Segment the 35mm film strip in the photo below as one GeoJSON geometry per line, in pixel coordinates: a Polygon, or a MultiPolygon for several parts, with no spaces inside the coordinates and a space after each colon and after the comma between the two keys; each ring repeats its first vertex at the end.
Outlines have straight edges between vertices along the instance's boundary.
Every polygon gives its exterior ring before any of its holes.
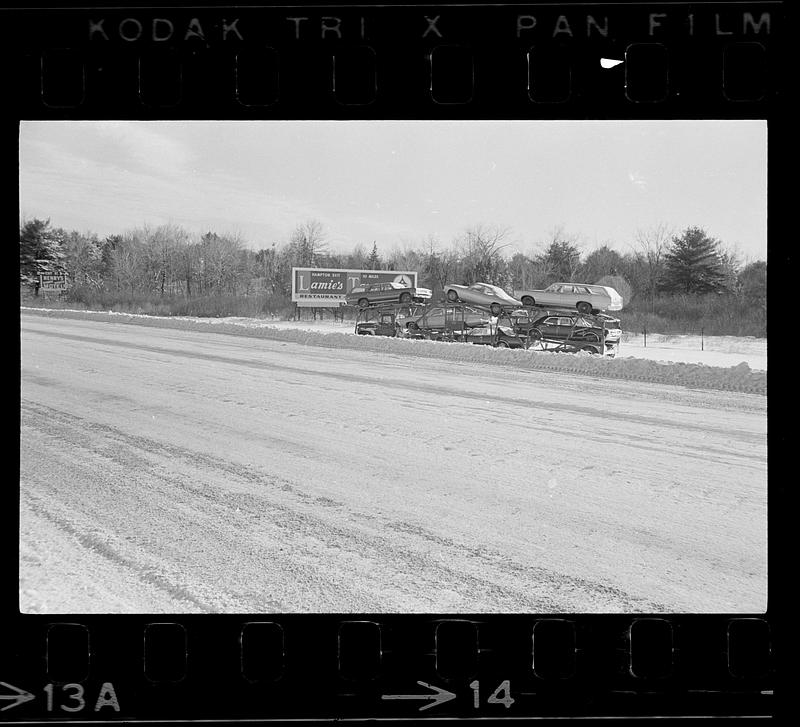
{"type": "Polygon", "coordinates": [[[84,118],[119,116],[173,118],[189,116],[239,118],[501,118],[556,118],[581,113],[591,117],[688,115],[695,118],[757,116],[775,105],[781,74],[782,3],[497,4],[407,5],[313,5],[165,7],[159,11],[141,6],[15,12],[14,67],[19,83],[18,101],[22,110],[55,116],[78,109],[84,118]]]}
{"type": "Polygon", "coordinates": [[[517,719],[641,717],[645,718],[726,717],[769,718],[774,712],[774,662],[768,617],[501,616],[437,618],[406,615],[368,616],[289,616],[144,618],[139,616],[87,617],[71,622],[28,616],[6,642],[2,691],[4,718],[17,724],[32,720],[67,721],[161,720],[404,719],[432,717],[517,719]]]}
{"type": "MultiPolygon", "coordinates": [[[[518,3],[197,5],[16,8],[4,10],[4,62],[14,89],[5,119],[57,121],[92,120],[428,120],[741,119],[777,121],[784,100],[787,22],[782,2],[518,3]]],[[[107,615],[20,612],[16,599],[4,604],[0,658],[0,719],[11,724],[212,720],[216,721],[478,719],[520,720],[640,718],[771,718],[775,713],[777,615],[772,599],[766,613],[659,613],[314,613],[107,615]]],[[[19,498],[3,494],[6,552],[17,553],[19,498]]]]}

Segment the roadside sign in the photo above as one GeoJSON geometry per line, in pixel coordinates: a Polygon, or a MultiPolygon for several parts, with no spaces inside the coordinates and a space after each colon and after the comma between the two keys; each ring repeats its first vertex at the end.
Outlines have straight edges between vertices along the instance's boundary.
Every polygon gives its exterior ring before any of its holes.
{"type": "Polygon", "coordinates": [[[66,273],[43,273],[39,275],[39,290],[47,292],[54,291],[61,292],[67,289],[66,273]]]}
{"type": "Polygon", "coordinates": [[[398,282],[411,287],[417,287],[417,272],[386,270],[362,270],[292,267],[292,299],[298,306],[319,307],[333,307],[345,305],[345,296],[356,286],[363,283],[398,282]]]}

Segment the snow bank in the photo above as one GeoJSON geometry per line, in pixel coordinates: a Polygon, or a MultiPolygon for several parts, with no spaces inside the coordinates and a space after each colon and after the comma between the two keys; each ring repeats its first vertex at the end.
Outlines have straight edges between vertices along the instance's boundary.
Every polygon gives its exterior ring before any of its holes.
{"type": "Polygon", "coordinates": [[[766,395],[766,371],[752,371],[746,361],[730,367],[709,366],[705,364],[665,362],[625,357],[610,359],[581,352],[576,354],[513,349],[496,349],[486,346],[407,339],[352,335],[352,323],[336,324],[342,330],[307,330],[301,322],[290,328],[283,323],[244,318],[215,319],[183,317],[167,317],[111,312],[21,308],[23,312],[52,317],[91,320],[188,330],[207,331],[255,337],[327,348],[363,350],[390,354],[504,366],[518,370],[547,371],[685,386],[693,388],[716,389],[766,395]]]}

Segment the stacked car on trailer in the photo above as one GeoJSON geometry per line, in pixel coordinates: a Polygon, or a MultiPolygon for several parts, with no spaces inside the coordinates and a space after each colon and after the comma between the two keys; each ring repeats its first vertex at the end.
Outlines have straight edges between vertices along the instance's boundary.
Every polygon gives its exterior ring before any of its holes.
{"type": "MultiPolygon", "coordinates": [[[[373,302],[362,294],[358,301],[359,310],[354,330],[360,335],[383,335],[546,351],[575,352],[582,351],[614,357],[621,337],[619,321],[596,307],[605,303],[611,311],[622,307],[621,297],[612,289],[580,284],[557,283],[547,289],[550,294],[557,287],[564,290],[563,305],[557,305],[559,298],[552,295],[540,297],[548,303],[531,302],[531,290],[518,297],[508,295],[502,288],[484,283],[477,283],[470,286],[449,285],[444,287],[445,298],[437,303],[418,298],[390,303],[373,302]]],[[[532,291],[538,296],[544,291],[532,291]]]]}

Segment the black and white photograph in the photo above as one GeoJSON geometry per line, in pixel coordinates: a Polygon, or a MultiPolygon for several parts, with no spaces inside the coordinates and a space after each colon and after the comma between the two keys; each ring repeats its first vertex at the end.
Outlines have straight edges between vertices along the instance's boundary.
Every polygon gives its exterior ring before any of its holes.
{"type": "Polygon", "coordinates": [[[604,613],[751,614],[767,611],[767,122],[757,120],[451,121],[30,121],[19,124],[20,468],[19,495],[19,609],[24,614],[604,613]]]}

